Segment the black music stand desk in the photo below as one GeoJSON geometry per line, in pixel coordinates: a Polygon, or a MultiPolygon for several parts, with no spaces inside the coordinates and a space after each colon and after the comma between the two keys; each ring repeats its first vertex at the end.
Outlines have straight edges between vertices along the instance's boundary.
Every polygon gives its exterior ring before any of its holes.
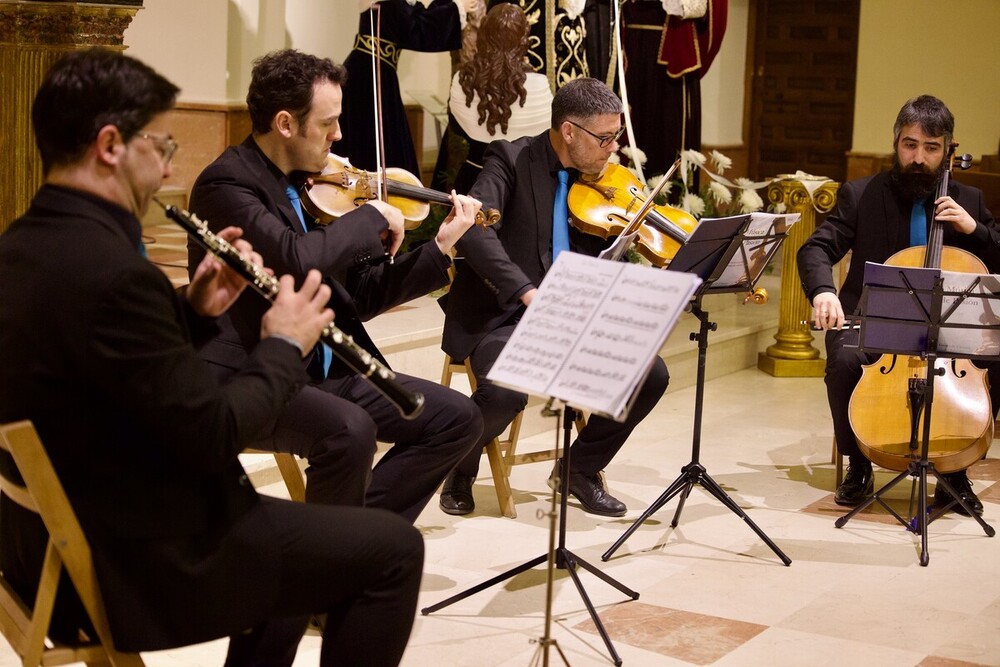
{"type": "Polygon", "coordinates": [[[698,360],[691,461],[681,468],[680,474],[650,506],[601,557],[606,562],[635,530],[674,497],[679,495],[678,506],[670,525],[675,528],[693,485],[698,484],[743,520],[787,566],[791,560],[750,518],[743,510],[709,474],[700,460],[700,455],[708,333],[717,329],[717,324],[709,320],[707,312],[702,309],[702,299],[706,294],[719,293],[748,292],[748,300],[754,297],[756,283],[786,237],[788,227],[798,220],[798,215],[749,214],[741,216],[703,220],[668,266],[667,270],[695,273],[704,280],[688,307],[700,322],[699,332],[691,334],[691,339],[698,341],[698,360]]]}

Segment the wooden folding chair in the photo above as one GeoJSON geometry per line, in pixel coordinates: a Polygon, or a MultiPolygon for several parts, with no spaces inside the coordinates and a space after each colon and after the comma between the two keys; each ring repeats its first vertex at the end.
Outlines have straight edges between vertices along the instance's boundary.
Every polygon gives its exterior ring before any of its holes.
{"type": "Polygon", "coordinates": [[[288,491],[291,500],[299,502],[305,502],[305,484],[302,471],[295,456],[289,453],[277,452],[255,449],[244,449],[244,453],[259,454],[265,453],[273,454],[277,467],[288,491]]]}
{"type": "Polygon", "coordinates": [[[836,468],[835,483],[835,489],[839,487],[843,480],[844,470],[843,457],[840,453],[835,436],[832,440],[832,453],[831,458],[836,468]]]}
{"type": "MultiPolygon", "coordinates": [[[[485,451],[489,462],[500,509],[503,516],[515,519],[517,515],[509,480],[511,469],[515,465],[554,460],[557,450],[553,449],[517,454],[516,449],[523,415],[523,411],[514,416],[505,439],[495,438],[485,446],[485,451]]],[[[468,358],[463,362],[454,362],[449,356],[445,355],[441,384],[450,387],[453,374],[465,372],[472,392],[476,390],[477,383],[468,358]]],[[[586,425],[586,419],[580,413],[575,423],[578,432],[586,425]]]]}
{"type": "MultiPolygon", "coordinates": [[[[513,463],[508,463],[507,455],[513,458],[513,452],[516,447],[523,415],[523,410],[515,416],[510,425],[506,439],[495,438],[488,443],[485,448],[495,486],[495,490],[502,515],[509,518],[516,518],[517,514],[509,481],[510,467],[513,463]]],[[[453,362],[450,357],[446,354],[442,375],[441,384],[446,387],[451,385],[452,376],[456,373],[466,372],[472,392],[476,389],[476,380],[468,359],[463,362],[453,362]]]]}
{"type": "Polygon", "coordinates": [[[0,630],[26,666],[59,665],[82,662],[92,665],[140,667],[144,664],[139,654],[119,653],[114,647],[91,557],[90,547],[53,467],[31,422],[22,421],[0,426],[0,447],[11,454],[23,481],[0,477],[0,488],[12,501],[39,515],[50,533],[34,607],[29,609],[0,574],[0,630]],[[98,636],[98,640],[81,646],[66,646],[51,641],[47,636],[52,616],[57,587],[63,567],[67,572],[98,636]]]}

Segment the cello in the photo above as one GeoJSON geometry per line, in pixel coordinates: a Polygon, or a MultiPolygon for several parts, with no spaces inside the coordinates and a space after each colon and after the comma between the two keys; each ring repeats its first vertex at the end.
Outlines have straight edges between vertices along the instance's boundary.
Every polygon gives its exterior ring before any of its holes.
{"type": "MultiPolygon", "coordinates": [[[[862,453],[874,463],[891,470],[905,471],[911,461],[921,458],[914,436],[924,406],[921,400],[927,377],[927,361],[924,357],[895,354],[884,354],[874,363],[863,366],[861,378],[852,395],[849,406],[850,422],[862,453]]],[[[985,370],[977,367],[968,359],[936,358],[928,456],[938,472],[947,473],[963,470],[984,456],[992,442],[994,423],[985,370]]],[[[892,266],[936,268],[957,272],[986,274],[990,272],[978,257],[964,250],[943,245],[944,222],[935,217],[930,222],[927,245],[907,248],[892,255],[885,263],[892,266]]],[[[953,163],[956,144],[952,143],[947,154],[948,168],[943,171],[935,200],[947,195],[949,176],[953,163]]],[[[967,168],[971,162],[971,155],[961,155],[960,168],[967,168]]]]}

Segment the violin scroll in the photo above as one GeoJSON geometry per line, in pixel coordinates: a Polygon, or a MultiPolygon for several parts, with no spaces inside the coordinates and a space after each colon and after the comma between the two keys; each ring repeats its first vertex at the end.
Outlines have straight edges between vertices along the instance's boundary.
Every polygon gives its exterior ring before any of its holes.
{"type": "Polygon", "coordinates": [[[488,227],[496,224],[500,221],[501,216],[498,210],[494,208],[491,208],[486,210],[479,210],[476,214],[476,224],[482,227],[488,227]]]}

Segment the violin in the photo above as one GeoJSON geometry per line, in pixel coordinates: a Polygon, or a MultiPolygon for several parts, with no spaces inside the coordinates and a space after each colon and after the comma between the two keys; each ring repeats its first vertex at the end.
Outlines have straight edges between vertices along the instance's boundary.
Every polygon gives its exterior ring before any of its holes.
{"type": "MultiPolygon", "coordinates": [[[[916,435],[918,422],[927,408],[921,399],[927,378],[927,359],[919,356],[883,354],[875,363],[863,366],[862,376],[851,397],[849,408],[850,421],[861,450],[872,462],[892,470],[905,471],[911,461],[920,458],[916,435]]],[[[949,473],[967,468],[985,455],[993,438],[994,423],[985,370],[979,368],[966,358],[936,358],[935,366],[936,375],[931,396],[925,398],[931,402],[928,455],[938,472],[949,473]]],[[[978,257],[962,249],[943,245],[944,222],[933,218],[929,228],[927,245],[907,248],[892,255],[885,263],[892,266],[939,268],[951,271],[982,274],[990,272],[978,257]]],[[[949,175],[957,144],[951,144],[948,154],[949,168],[943,172],[935,200],[947,195],[949,175]]],[[[973,156],[962,155],[960,168],[967,168],[973,156]]]]}
{"type": "MultiPolygon", "coordinates": [[[[353,167],[347,159],[331,153],[327,157],[327,164],[319,174],[313,176],[307,181],[301,200],[306,210],[322,224],[328,224],[369,201],[379,198],[379,180],[376,174],[353,167]]],[[[423,187],[416,176],[401,168],[391,167],[386,170],[387,203],[397,208],[403,213],[405,230],[415,229],[429,215],[429,203],[448,205],[452,203],[449,195],[423,187]]],[[[483,226],[489,226],[499,221],[500,215],[496,209],[477,212],[476,224],[483,226]]]]}
{"type": "MultiPolygon", "coordinates": [[[[648,201],[642,194],[642,184],[630,170],[618,164],[609,163],[600,175],[592,179],[581,177],[574,182],[568,193],[568,206],[573,226],[582,232],[595,235],[605,239],[616,236],[620,237],[636,232],[635,242],[639,253],[658,269],[666,266],[697,225],[697,220],[686,211],[667,205],[658,205],[648,201]]],[[[657,191],[666,183],[678,163],[676,163],[660,182],[657,191]]]]}

